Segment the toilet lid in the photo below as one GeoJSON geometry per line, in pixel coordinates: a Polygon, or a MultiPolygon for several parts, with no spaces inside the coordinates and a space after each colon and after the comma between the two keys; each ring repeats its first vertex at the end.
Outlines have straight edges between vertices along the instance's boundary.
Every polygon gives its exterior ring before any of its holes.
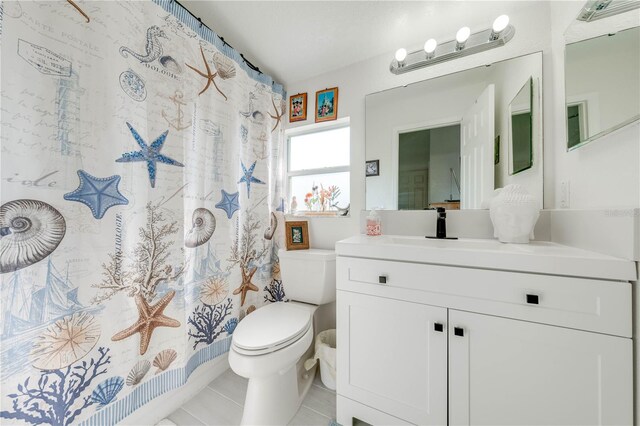
{"type": "Polygon", "coordinates": [[[234,346],[246,351],[258,351],[263,352],[267,349],[277,350],[296,341],[310,329],[312,322],[312,316],[309,310],[291,303],[278,302],[270,304],[259,309],[244,318],[234,330],[232,340],[234,346]]]}

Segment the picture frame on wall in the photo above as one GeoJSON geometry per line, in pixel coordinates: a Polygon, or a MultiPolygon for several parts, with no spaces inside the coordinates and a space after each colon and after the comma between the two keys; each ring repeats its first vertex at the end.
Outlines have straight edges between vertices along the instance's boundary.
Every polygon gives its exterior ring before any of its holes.
{"type": "Polygon", "coordinates": [[[338,87],[327,89],[316,92],[315,122],[320,122],[336,120],[338,115],[338,87]]]}
{"type": "Polygon", "coordinates": [[[289,97],[289,122],[303,121],[307,119],[307,93],[298,93],[300,94],[293,95],[289,97]]]}
{"type": "Polygon", "coordinates": [[[366,161],[366,169],[365,171],[366,177],[377,176],[379,176],[380,172],[379,167],[379,160],[372,160],[370,161],[366,161]]]}
{"type": "Polygon", "coordinates": [[[308,221],[289,221],[285,222],[286,244],[286,249],[290,250],[309,249],[308,225],[308,221]]]}

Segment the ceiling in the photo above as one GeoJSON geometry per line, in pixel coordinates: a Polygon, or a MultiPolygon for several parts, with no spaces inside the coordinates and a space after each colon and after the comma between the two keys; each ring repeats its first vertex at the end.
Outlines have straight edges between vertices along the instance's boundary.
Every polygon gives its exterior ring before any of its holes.
{"type": "Polygon", "coordinates": [[[383,54],[388,54],[391,61],[396,48],[405,47],[409,50],[421,48],[425,40],[432,37],[441,42],[453,39],[458,28],[466,25],[471,27],[472,32],[490,27],[495,17],[532,7],[540,7],[542,2],[537,1],[240,1],[184,0],[182,4],[241,53],[250,61],[285,86],[383,54]]]}

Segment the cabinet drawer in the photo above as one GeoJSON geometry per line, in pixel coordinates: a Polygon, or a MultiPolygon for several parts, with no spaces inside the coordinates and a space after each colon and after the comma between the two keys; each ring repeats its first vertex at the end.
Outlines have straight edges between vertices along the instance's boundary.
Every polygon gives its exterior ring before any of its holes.
{"type": "Polygon", "coordinates": [[[465,268],[436,265],[342,257],[337,258],[337,289],[372,294],[384,297],[500,316],[627,337],[631,337],[631,284],[627,282],[598,280],[548,275],[465,268]]]}

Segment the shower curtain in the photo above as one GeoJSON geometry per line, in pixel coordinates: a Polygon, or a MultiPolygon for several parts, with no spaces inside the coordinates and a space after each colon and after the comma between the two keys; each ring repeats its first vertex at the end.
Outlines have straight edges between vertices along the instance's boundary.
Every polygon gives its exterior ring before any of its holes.
{"type": "Polygon", "coordinates": [[[286,300],[276,254],[283,241],[283,202],[278,161],[283,141],[284,90],[269,77],[251,69],[232,48],[171,0],[140,1],[58,2],[4,1],[1,12],[1,89],[0,312],[0,421],[21,424],[114,424],[159,395],[183,385],[196,367],[228,351],[235,325],[263,303],[286,300]]]}

